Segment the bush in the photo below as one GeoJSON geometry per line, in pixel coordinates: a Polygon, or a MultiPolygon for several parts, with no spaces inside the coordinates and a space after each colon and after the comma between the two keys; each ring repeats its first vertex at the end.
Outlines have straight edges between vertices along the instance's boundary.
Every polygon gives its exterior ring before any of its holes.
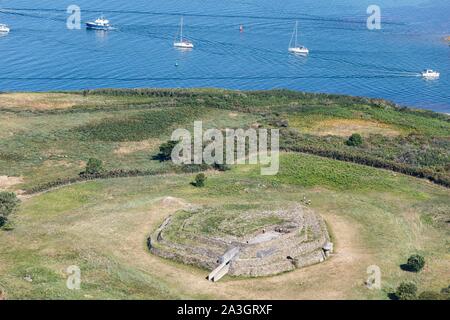
{"type": "Polygon", "coordinates": [[[9,215],[13,213],[15,210],[20,201],[16,197],[15,193],[9,192],[0,192],[0,227],[2,227],[8,220],[9,215]]]}
{"type": "Polygon", "coordinates": [[[178,167],[180,172],[187,173],[194,173],[207,170],[210,169],[210,166],[206,164],[202,163],[204,164],[185,164],[178,167]]]}
{"type": "Polygon", "coordinates": [[[446,297],[442,294],[436,292],[430,291],[424,291],[419,295],[419,299],[422,300],[444,300],[445,298],[446,297]]]}
{"type": "Polygon", "coordinates": [[[213,165],[213,167],[215,170],[222,171],[226,171],[231,170],[231,167],[228,165],[224,164],[220,164],[215,162],[213,165]]]}
{"type": "Polygon", "coordinates": [[[96,174],[97,174],[103,171],[102,162],[101,160],[94,158],[90,158],[87,163],[86,165],[85,174],[91,174],[89,175],[96,174]]]}
{"type": "Polygon", "coordinates": [[[414,283],[410,282],[404,282],[400,284],[395,293],[396,297],[400,300],[415,300],[417,297],[417,287],[414,283]]]}
{"type": "Polygon", "coordinates": [[[414,255],[413,255],[408,258],[407,265],[408,270],[416,272],[418,272],[422,270],[425,264],[425,259],[420,255],[416,254],[414,255]]]}
{"type": "Polygon", "coordinates": [[[358,146],[362,145],[363,141],[362,136],[359,134],[355,133],[351,135],[346,142],[347,145],[350,146],[358,146]]]}
{"type": "Polygon", "coordinates": [[[448,287],[441,289],[441,294],[446,300],[450,300],[450,284],[448,287]]]}
{"type": "Polygon", "coordinates": [[[167,161],[171,160],[171,154],[173,149],[178,143],[178,141],[174,141],[170,140],[170,141],[164,143],[160,145],[158,154],[155,158],[158,160],[163,161],[167,161]]]}
{"type": "Polygon", "coordinates": [[[194,185],[197,187],[203,187],[207,178],[205,174],[204,173],[200,173],[196,175],[194,185]]]}

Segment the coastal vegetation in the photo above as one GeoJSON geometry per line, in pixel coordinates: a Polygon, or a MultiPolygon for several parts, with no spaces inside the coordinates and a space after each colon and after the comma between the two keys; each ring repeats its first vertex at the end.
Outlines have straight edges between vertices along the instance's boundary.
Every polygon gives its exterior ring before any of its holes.
{"type": "Polygon", "coordinates": [[[417,286],[412,282],[404,282],[399,285],[399,286],[396,291],[396,297],[400,300],[415,300],[417,297],[417,286]]]}
{"type": "MultiPolygon", "coordinates": [[[[408,287],[397,292],[400,296],[418,298],[445,297],[443,289],[448,287],[449,253],[448,246],[450,201],[448,185],[450,120],[446,114],[404,108],[383,100],[286,91],[282,90],[251,92],[204,89],[191,90],[149,89],[106,89],[80,92],[0,94],[0,176],[0,188],[17,195],[23,202],[14,211],[15,229],[0,232],[0,290],[9,298],[92,299],[265,298],[387,299],[395,294],[401,283],[415,283],[415,294],[408,287]],[[257,279],[227,277],[212,286],[205,278],[205,271],[154,256],[147,251],[146,238],[169,216],[181,211],[188,205],[221,209],[197,221],[206,232],[215,232],[221,212],[240,212],[262,207],[276,208],[300,200],[325,219],[335,246],[335,255],[321,264],[271,277],[257,279]],[[171,131],[175,128],[191,129],[193,120],[203,120],[203,128],[279,128],[281,133],[280,172],[274,176],[261,176],[259,166],[194,165],[176,166],[166,159],[174,144],[169,144],[171,131]],[[365,286],[367,267],[374,264],[380,267],[383,278],[381,290],[368,290],[365,286]],[[65,285],[67,266],[78,265],[82,273],[81,290],[68,290],[65,285]],[[413,254],[417,255],[414,260],[421,272],[410,272],[402,267],[413,254]],[[200,173],[208,178],[200,189],[190,185],[200,173]],[[353,134],[361,136],[356,146],[346,143],[353,134]]],[[[239,220],[242,229],[225,226],[237,232],[250,230],[268,222],[239,220]]]]}
{"type": "MultiPolygon", "coordinates": [[[[202,120],[205,128],[222,128],[277,127],[281,129],[281,148],[286,151],[303,152],[387,169],[428,179],[439,184],[449,185],[450,116],[429,111],[404,108],[382,100],[322,94],[313,94],[280,90],[247,92],[205,89],[189,90],[153,89],[103,89],[98,90],[64,93],[55,93],[61,108],[47,108],[41,94],[35,94],[38,102],[34,105],[31,92],[23,102],[23,94],[0,94],[0,111],[2,115],[0,137],[0,166],[4,174],[11,176],[23,176],[25,181],[21,186],[26,189],[58,179],[72,177],[81,171],[80,167],[91,157],[104,161],[105,170],[161,170],[168,165],[148,158],[158,154],[158,147],[170,139],[170,134],[174,128],[191,128],[194,120],[202,120]],[[346,141],[352,134],[361,135],[364,143],[356,147],[347,145],[346,141]],[[15,99],[21,107],[13,107],[15,99]]],[[[56,104],[48,92],[45,96],[50,106],[56,104]]]]}
{"type": "Polygon", "coordinates": [[[19,205],[19,201],[17,198],[15,193],[11,192],[0,192],[0,227],[3,227],[8,221],[9,216],[16,210],[18,203],[19,205]]]}

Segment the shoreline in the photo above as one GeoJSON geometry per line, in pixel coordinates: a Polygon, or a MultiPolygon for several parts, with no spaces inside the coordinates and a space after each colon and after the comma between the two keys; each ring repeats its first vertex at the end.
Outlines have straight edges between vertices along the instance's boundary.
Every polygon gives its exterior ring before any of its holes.
{"type": "Polygon", "coordinates": [[[2,95],[15,94],[87,94],[107,94],[120,95],[129,91],[180,91],[202,92],[211,90],[214,91],[249,93],[279,91],[284,91],[287,93],[291,92],[312,95],[325,95],[337,97],[342,97],[356,99],[366,99],[370,101],[376,101],[379,103],[383,103],[400,108],[406,108],[413,111],[431,112],[441,114],[446,116],[450,116],[450,111],[438,111],[420,106],[402,104],[386,98],[345,94],[338,93],[320,92],[304,91],[286,88],[274,89],[252,89],[246,90],[234,89],[230,89],[219,87],[178,87],[174,88],[168,87],[141,87],[129,88],[125,87],[117,88],[104,87],[102,88],[63,90],[22,91],[8,90],[0,90],[0,98],[2,95]],[[107,93],[104,91],[111,91],[107,93]]]}

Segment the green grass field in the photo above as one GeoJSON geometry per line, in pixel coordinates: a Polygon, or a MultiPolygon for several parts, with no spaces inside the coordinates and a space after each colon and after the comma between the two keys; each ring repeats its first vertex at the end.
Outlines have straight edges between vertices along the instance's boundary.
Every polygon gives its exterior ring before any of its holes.
{"type": "MultiPolygon", "coordinates": [[[[383,169],[297,152],[283,152],[280,159],[280,173],[275,176],[261,176],[257,165],[234,166],[226,172],[208,171],[205,188],[191,186],[195,174],[165,174],[152,176],[105,179],[78,183],[23,197],[19,209],[11,219],[14,226],[13,230],[0,230],[0,287],[8,299],[167,299],[191,298],[270,299],[386,299],[403,280],[416,282],[420,291],[429,290],[438,291],[450,283],[450,189],[426,180],[383,169]],[[146,239],[169,215],[180,211],[185,203],[223,209],[230,213],[264,207],[279,207],[305,198],[312,201],[310,207],[325,219],[336,247],[335,255],[323,263],[272,277],[257,278],[227,277],[216,283],[205,281],[206,271],[160,258],[151,254],[146,247],[146,239]],[[382,273],[382,290],[368,290],[364,284],[370,264],[379,266],[382,273]],[[404,272],[400,267],[414,252],[425,256],[426,266],[420,273],[404,272]],[[73,264],[81,268],[81,290],[70,290],[66,288],[67,268],[73,264]],[[168,203],[163,200],[170,196],[180,200],[168,203]]],[[[161,143],[167,141],[173,128],[180,127],[192,128],[193,121],[203,119],[205,127],[249,127],[256,124],[266,127],[278,126],[277,121],[288,120],[287,130],[295,131],[296,139],[290,143],[321,143],[322,148],[341,148],[349,125],[364,136],[365,146],[350,151],[400,162],[396,155],[405,153],[404,139],[410,140],[409,159],[416,159],[415,168],[426,168],[444,176],[448,175],[448,141],[450,134],[448,117],[430,112],[398,109],[383,101],[324,95],[314,95],[279,91],[250,93],[213,90],[166,90],[106,91],[48,94],[0,94],[0,177],[0,188],[18,192],[59,178],[76,177],[89,157],[102,159],[107,170],[117,169],[164,170],[166,164],[152,159],[161,143]],[[417,158],[431,140],[431,158],[417,158]]],[[[215,232],[220,214],[216,211],[199,224],[206,233],[215,232]]],[[[251,223],[237,221],[244,231],[255,226],[251,223]]]]}

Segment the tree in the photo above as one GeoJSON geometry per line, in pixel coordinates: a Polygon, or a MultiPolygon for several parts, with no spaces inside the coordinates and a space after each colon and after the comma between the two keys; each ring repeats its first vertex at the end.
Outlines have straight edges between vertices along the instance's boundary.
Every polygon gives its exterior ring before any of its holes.
{"type": "Polygon", "coordinates": [[[415,300],[417,297],[417,287],[414,283],[410,282],[402,282],[398,287],[395,293],[396,297],[400,300],[415,300]]]}
{"type": "Polygon", "coordinates": [[[98,159],[94,158],[89,158],[89,159],[86,165],[85,174],[96,174],[100,173],[103,169],[102,165],[102,161],[98,159]]]}
{"type": "Polygon", "coordinates": [[[347,145],[350,146],[358,146],[362,145],[363,141],[363,139],[361,135],[357,133],[355,133],[351,135],[346,142],[347,145]]]}
{"type": "Polygon", "coordinates": [[[407,265],[408,270],[416,272],[418,272],[422,270],[425,264],[425,260],[423,256],[417,254],[413,254],[415,255],[412,255],[408,258],[407,265]]]}
{"type": "Polygon", "coordinates": [[[178,141],[175,141],[171,140],[169,141],[164,143],[160,145],[158,154],[155,158],[161,161],[166,161],[171,160],[171,154],[173,149],[178,143],[178,141]]]}
{"type": "Polygon", "coordinates": [[[194,185],[197,187],[203,187],[207,178],[205,174],[204,173],[200,173],[196,175],[194,185]]]}
{"type": "Polygon", "coordinates": [[[0,227],[4,225],[8,220],[8,218],[15,210],[20,201],[16,197],[15,193],[9,192],[0,192],[0,227]]]}

